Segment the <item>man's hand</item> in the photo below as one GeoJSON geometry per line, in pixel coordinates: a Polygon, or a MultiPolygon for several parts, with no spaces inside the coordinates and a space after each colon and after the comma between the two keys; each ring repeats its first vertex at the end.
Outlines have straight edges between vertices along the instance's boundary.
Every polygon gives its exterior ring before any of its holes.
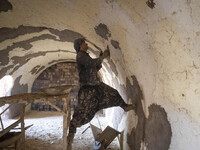
{"type": "Polygon", "coordinates": [[[102,56],[103,54],[102,50],[101,52],[100,50],[100,55],[98,56],[102,56]]]}
{"type": "Polygon", "coordinates": [[[109,47],[107,44],[107,49],[105,50],[103,54],[104,55],[104,59],[105,58],[110,56],[110,52],[109,47]]]}
{"type": "Polygon", "coordinates": [[[105,58],[110,56],[110,51],[109,50],[105,50],[103,54],[104,59],[105,58]]]}
{"type": "Polygon", "coordinates": [[[100,59],[104,60],[103,59],[110,56],[109,46],[107,46],[107,49],[102,53],[104,54],[100,55],[100,59]]]}

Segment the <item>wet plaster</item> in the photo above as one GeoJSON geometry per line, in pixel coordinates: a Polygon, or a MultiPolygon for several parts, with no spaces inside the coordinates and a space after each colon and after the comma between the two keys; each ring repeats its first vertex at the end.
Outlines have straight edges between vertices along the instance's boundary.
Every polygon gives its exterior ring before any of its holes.
{"type": "Polygon", "coordinates": [[[164,109],[160,106],[155,104],[152,104],[149,108],[149,116],[147,120],[146,121],[145,141],[146,144],[147,142],[147,149],[150,150],[168,150],[171,142],[172,133],[171,129],[170,124],[167,118],[167,114],[164,109]]]}
{"type": "Polygon", "coordinates": [[[23,48],[24,50],[28,50],[32,48],[32,44],[30,43],[41,40],[51,39],[55,41],[59,41],[61,40],[57,40],[55,36],[47,34],[42,35],[37,37],[34,37],[28,40],[21,41],[16,43],[12,43],[14,44],[12,46],[8,46],[7,48],[0,51],[0,56],[4,59],[0,60],[1,65],[5,65],[7,64],[9,60],[8,56],[9,52],[16,48],[23,48]],[[5,57],[5,58],[2,57],[6,56],[5,57]]]}
{"type": "Polygon", "coordinates": [[[111,37],[111,34],[108,28],[105,24],[100,23],[97,27],[96,25],[95,28],[94,28],[96,32],[96,34],[107,40],[108,40],[109,37],[111,37]]]}
{"type": "Polygon", "coordinates": [[[42,66],[38,65],[36,66],[31,70],[31,74],[35,74],[36,75],[41,71],[46,68],[44,67],[46,66],[42,66]]]}
{"type": "Polygon", "coordinates": [[[37,41],[41,40],[50,39],[56,40],[56,37],[51,35],[42,35],[38,37],[34,37],[28,40],[21,41],[16,43],[15,44],[14,42],[12,46],[8,46],[7,48],[0,51],[0,55],[2,59],[3,58],[4,59],[0,60],[1,65],[5,65],[8,64],[9,60],[8,53],[9,55],[9,52],[16,48],[23,48],[24,50],[28,50],[32,48],[32,46],[31,42],[37,41]]]}
{"type": "MultiPolygon", "coordinates": [[[[20,84],[20,80],[22,76],[19,76],[19,77],[15,79],[14,84],[14,85],[11,91],[11,95],[13,95],[23,93],[27,93],[28,91],[28,85],[26,84],[22,85],[20,84]]],[[[13,104],[9,110],[9,118],[13,118],[18,116],[20,112],[20,108],[21,104],[14,104],[14,106],[13,104]]]]}
{"type": "Polygon", "coordinates": [[[59,36],[59,41],[66,42],[66,41],[69,42],[75,42],[73,41],[78,38],[82,38],[84,37],[80,34],[76,32],[69,30],[65,29],[65,30],[60,31],[56,29],[48,28],[48,29],[51,33],[56,35],[59,36]]]}
{"type": "Polygon", "coordinates": [[[142,105],[143,95],[136,78],[135,76],[132,76],[133,84],[132,86],[127,78],[127,96],[133,100],[133,104],[135,102],[137,107],[136,112],[137,117],[138,115],[138,122],[136,128],[133,128],[130,134],[127,134],[127,143],[129,146],[131,150],[140,150],[141,148],[141,143],[144,142],[147,146],[148,150],[168,150],[171,142],[171,135],[172,137],[171,127],[169,122],[167,118],[167,114],[164,109],[160,106],[153,104],[149,107],[149,117],[147,118],[145,117],[144,112],[142,105]]]}
{"type": "Polygon", "coordinates": [[[155,0],[148,0],[146,3],[148,7],[152,9],[156,7],[154,6],[156,5],[154,1],[155,0]]]}
{"type": "Polygon", "coordinates": [[[54,53],[67,52],[72,53],[71,51],[61,50],[53,50],[55,51],[50,51],[40,52],[32,54],[27,55],[23,57],[20,57],[16,56],[12,57],[12,60],[14,64],[20,64],[15,67],[14,66],[13,64],[13,70],[9,73],[12,74],[22,66],[25,64],[32,58],[40,56],[44,56],[48,53],[54,53]]]}
{"type": "MultiPolygon", "coordinates": [[[[0,42],[7,40],[16,38],[19,36],[27,34],[40,32],[44,30],[46,30],[55,35],[45,34],[38,36],[33,37],[30,39],[14,43],[10,46],[9,46],[5,49],[1,49],[0,52],[0,65],[2,66],[0,74],[0,78],[4,76],[8,70],[12,68],[11,74],[23,65],[29,60],[34,57],[40,56],[44,56],[49,51],[44,52],[40,52],[35,54],[30,54],[23,57],[18,57],[16,56],[9,59],[9,52],[16,48],[22,48],[25,50],[29,50],[31,49],[33,45],[31,43],[36,41],[50,39],[56,41],[68,42],[72,42],[77,38],[83,37],[83,36],[76,32],[68,30],[64,30],[60,31],[56,29],[49,28],[43,27],[38,27],[24,26],[22,25],[17,28],[0,28],[0,42]],[[13,63],[13,64],[6,66],[12,59],[13,63]],[[16,67],[14,67],[14,65],[19,63],[20,64],[16,67]],[[56,37],[57,35],[59,38],[58,40],[56,37]],[[5,66],[7,67],[2,67],[5,66]]],[[[64,50],[55,50],[49,52],[59,52],[63,51],[64,52],[68,52],[72,53],[72,52],[64,50]]]]}
{"type": "MultiPolygon", "coordinates": [[[[57,64],[55,63],[64,62],[75,62],[75,60],[73,59],[57,59],[59,60],[54,60],[48,63],[48,65],[57,64]]],[[[76,53],[76,52],[75,51],[75,53],[76,53]]]]}
{"type": "Polygon", "coordinates": [[[17,77],[14,82],[14,85],[11,92],[11,95],[19,94],[23,93],[27,93],[28,91],[28,85],[27,84],[23,85],[20,84],[20,80],[22,76],[22,75],[18,77],[17,77]]]}
{"type": "Polygon", "coordinates": [[[120,45],[118,41],[112,40],[111,39],[111,43],[114,48],[117,49],[121,50],[121,49],[119,45],[120,45]]]}
{"type": "Polygon", "coordinates": [[[140,150],[141,142],[144,141],[145,125],[145,116],[144,111],[142,105],[143,95],[142,90],[141,90],[137,80],[135,76],[131,76],[133,83],[133,85],[131,85],[131,83],[127,77],[126,83],[127,95],[128,99],[131,99],[133,104],[134,102],[136,105],[136,110],[135,112],[138,117],[138,122],[136,128],[133,128],[131,132],[131,134],[127,134],[127,143],[131,149],[132,150],[140,150]],[[132,141],[133,140],[135,141],[132,141]]]}
{"type": "Polygon", "coordinates": [[[36,73],[39,69],[40,68],[42,67],[39,65],[38,65],[36,66],[31,70],[31,74],[36,74],[36,73]]]}
{"type": "MultiPolygon", "coordinates": [[[[40,56],[44,56],[48,53],[66,52],[70,53],[74,53],[74,52],[63,50],[56,50],[52,51],[40,52],[34,54],[30,54],[23,57],[21,57],[15,56],[10,59],[13,61],[13,64],[6,67],[0,70],[0,78],[1,78],[6,75],[8,70],[10,70],[9,74],[11,75],[22,66],[25,64],[32,58],[40,56]],[[18,64],[16,67],[15,64],[18,64]]],[[[63,59],[61,60],[55,60],[49,63],[54,63],[64,61],[71,61],[67,59],[63,59]]],[[[41,69],[37,71],[37,73],[42,69],[41,67],[41,69]]]]}
{"type": "Polygon", "coordinates": [[[21,25],[17,28],[8,28],[6,27],[0,28],[0,42],[10,39],[14,39],[19,36],[21,35],[33,33],[38,32],[40,32],[46,29],[49,29],[46,27],[39,27],[25,26],[21,25]]]}
{"type": "Polygon", "coordinates": [[[12,4],[7,0],[0,0],[0,13],[3,12],[7,12],[8,10],[12,10],[13,8],[12,4]]]}

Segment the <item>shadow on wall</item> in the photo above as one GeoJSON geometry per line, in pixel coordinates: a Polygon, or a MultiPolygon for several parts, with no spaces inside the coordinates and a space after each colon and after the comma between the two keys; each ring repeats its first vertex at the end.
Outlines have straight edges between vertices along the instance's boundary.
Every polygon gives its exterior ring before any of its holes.
{"type": "Polygon", "coordinates": [[[168,150],[171,142],[172,133],[170,124],[168,120],[167,119],[167,114],[165,110],[161,106],[154,104],[150,105],[149,108],[149,116],[147,119],[145,116],[142,104],[142,101],[144,101],[144,99],[142,91],[135,76],[132,76],[133,84],[132,86],[130,82],[127,78],[127,92],[128,98],[131,98],[136,104],[137,105],[136,114],[138,117],[138,122],[136,128],[132,128],[131,134],[127,134],[127,143],[129,146],[131,150],[140,150],[141,148],[142,143],[144,142],[148,150],[168,150]]]}

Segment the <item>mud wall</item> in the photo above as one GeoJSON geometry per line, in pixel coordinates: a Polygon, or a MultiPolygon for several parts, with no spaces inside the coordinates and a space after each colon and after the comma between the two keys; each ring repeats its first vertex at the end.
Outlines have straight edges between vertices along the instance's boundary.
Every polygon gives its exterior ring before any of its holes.
{"type": "Polygon", "coordinates": [[[111,109],[111,125],[119,130],[124,130],[124,134],[123,145],[126,150],[132,149],[137,150],[145,149],[154,150],[166,149],[177,150],[190,149],[197,150],[200,145],[199,142],[200,138],[199,134],[200,130],[199,108],[200,104],[198,99],[200,95],[198,83],[200,81],[199,74],[199,44],[200,32],[199,28],[200,20],[198,16],[200,3],[198,0],[157,1],[151,0],[104,0],[100,1],[92,0],[76,0],[72,1],[68,0],[45,0],[41,1],[37,0],[20,0],[16,1],[12,0],[1,0],[0,6],[0,79],[7,75],[11,75],[13,79],[14,83],[11,93],[13,94],[30,92],[34,81],[42,71],[54,64],[67,61],[75,61],[76,52],[73,48],[73,40],[79,37],[84,37],[89,40],[90,54],[94,57],[99,54],[99,48],[104,49],[109,45],[111,53],[111,58],[104,61],[103,68],[101,72],[104,81],[118,90],[127,103],[135,102],[138,110],[125,113],[119,108],[111,109]]]}

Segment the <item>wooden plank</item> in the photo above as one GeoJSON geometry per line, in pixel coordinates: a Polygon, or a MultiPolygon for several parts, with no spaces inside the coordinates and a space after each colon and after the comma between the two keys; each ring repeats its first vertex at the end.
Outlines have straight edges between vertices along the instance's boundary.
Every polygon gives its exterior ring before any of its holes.
{"type": "Polygon", "coordinates": [[[0,114],[0,120],[3,131],[4,129],[4,127],[1,116],[0,114]]]}
{"type": "Polygon", "coordinates": [[[48,95],[44,93],[24,93],[26,94],[11,95],[13,96],[1,97],[0,100],[0,105],[8,104],[21,103],[26,103],[39,102],[43,102],[47,101],[51,102],[60,101],[63,99],[61,98],[67,98],[68,96],[68,94],[66,94],[55,96],[48,95]]]}
{"type": "Polygon", "coordinates": [[[115,136],[116,138],[119,133],[120,135],[120,132],[109,126],[106,127],[106,128],[100,135],[96,140],[97,142],[98,140],[101,144],[102,141],[105,141],[104,146],[105,149],[115,138],[115,136]]]}
{"type": "Polygon", "coordinates": [[[16,135],[8,139],[1,142],[0,143],[0,148],[4,148],[10,145],[15,143],[15,142],[21,138],[21,133],[19,132],[20,133],[16,133],[16,135]]]}
{"type": "Polygon", "coordinates": [[[117,137],[119,142],[120,148],[120,150],[123,150],[123,141],[124,135],[124,131],[123,131],[119,134],[121,135],[117,135],[119,136],[117,137]]]}
{"type": "Polygon", "coordinates": [[[52,103],[48,101],[44,103],[46,103],[46,104],[50,105],[54,108],[59,112],[64,115],[66,113],[62,111],[64,110],[62,110],[58,107],[52,103]]]}
{"type": "Polygon", "coordinates": [[[71,101],[69,97],[68,99],[70,100],[67,100],[67,130],[69,128],[69,124],[71,119],[71,101]]]}
{"type": "Polygon", "coordinates": [[[21,119],[18,120],[8,127],[2,131],[0,133],[0,137],[1,137],[7,133],[12,129],[16,127],[21,121],[21,119]]]}
{"type": "Polygon", "coordinates": [[[22,104],[21,107],[20,115],[21,123],[21,141],[20,139],[21,145],[21,150],[25,150],[25,130],[24,125],[25,127],[24,122],[25,108],[25,104],[22,104]]]}
{"type": "Polygon", "coordinates": [[[65,86],[60,86],[45,88],[41,89],[40,91],[47,94],[48,95],[57,95],[70,94],[68,93],[72,90],[71,89],[75,87],[75,85],[63,85],[65,86]]]}
{"type": "Polygon", "coordinates": [[[92,129],[93,136],[95,140],[95,142],[97,138],[101,135],[102,131],[101,129],[97,127],[90,123],[91,131],[92,129]]]}
{"type": "MultiPolygon", "coordinates": [[[[30,125],[26,127],[25,126],[25,130],[26,130],[32,126],[34,125],[32,124],[30,125]]],[[[15,128],[12,130],[18,130],[22,128],[20,128],[15,128]]]]}
{"type": "Polygon", "coordinates": [[[0,116],[12,106],[10,104],[4,111],[0,113],[0,116]]]}

